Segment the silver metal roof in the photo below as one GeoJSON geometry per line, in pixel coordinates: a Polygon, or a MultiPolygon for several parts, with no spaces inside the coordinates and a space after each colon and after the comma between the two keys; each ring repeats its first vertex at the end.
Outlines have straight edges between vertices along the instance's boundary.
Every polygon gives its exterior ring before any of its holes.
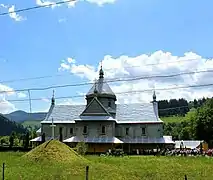
{"type": "Polygon", "coordinates": [[[105,80],[103,79],[105,78],[101,78],[97,80],[96,81],[86,95],[86,96],[93,95],[94,93],[95,88],[99,94],[104,94],[111,95],[115,96],[114,92],[112,90],[105,80]]]}
{"type": "Polygon", "coordinates": [[[142,143],[157,144],[174,144],[174,141],[172,141],[172,137],[170,136],[162,136],[164,137],[156,138],[143,137],[127,138],[121,138],[119,139],[125,143],[129,143],[133,144],[142,143]]]}
{"type": "Polygon", "coordinates": [[[80,138],[76,136],[74,136],[65,140],[62,141],[65,142],[83,142],[81,141],[88,143],[123,143],[122,141],[115,137],[102,137],[86,138],[80,138]]]}
{"type": "Polygon", "coordinates": [[[200,144],[200,143],[204,141],[196,140],[182,140],[182,141],[175,141],[175,148],[180,148],[180,146],[181,142],[183,142],[183,146],[185,149],[185,145],[187,149],[188,148],[192,149],[197,148],[200,144]]]}
{"type": "MultiPolygon", "coordinates": [[[[149,121],[156,122],[163,122],[158,118],[157,118],[154,112],[153,105],[152,103],[146,103],[144,104],[137,103],[133,104],[117,104],[116,107],[116,116],[115,118],[118,123],[121,122],[123,123],[125,121],[134,122],[138,121],[139,122],[144,121],[151,122],[149,121]]],[[[54,122],[56,122],[60,123],[60,121],[74,121],[75,119],[79,119],[79,116],[85,108],[85,105],[56,105],[48,112],[47,116],[43,122],[52,122],[52,117],[54,120],[54,122]]]]}

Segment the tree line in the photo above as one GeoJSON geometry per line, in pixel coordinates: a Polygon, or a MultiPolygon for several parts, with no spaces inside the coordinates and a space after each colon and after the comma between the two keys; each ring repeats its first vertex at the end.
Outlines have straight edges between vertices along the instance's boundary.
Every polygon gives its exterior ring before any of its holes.
{"type": "Polygon", "coordinates": [[[187,114],[190,110],[190,109],[194,108],[196,109],[200,107],[205,103],[207,99],[209,99],[210,98],[195,99],[192,101],[187,101],[186,99],[182,98],[181,99],[177,99],[163,100],[158,101],[158,105],[159,115],[160,117],[177,116],[183,116],[187,114]]]}
{"type": "Polygon", "coordinates": [[[185,120],[181,122],[171,123],[165,123],[164,126],[164,134],[166,135],[170,135],[172,136],[174,140],[203,140],[207,142],[212,148],[213,144],[213,99],[211,98],[212,99],[208,99],[201,105],[199,104],[196,108],[187,113],[185,117],[185,120]]]}

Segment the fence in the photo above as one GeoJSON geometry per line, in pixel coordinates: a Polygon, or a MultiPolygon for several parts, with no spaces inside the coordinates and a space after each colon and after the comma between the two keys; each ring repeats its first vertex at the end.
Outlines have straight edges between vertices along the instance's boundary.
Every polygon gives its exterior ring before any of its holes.
{"type": "MultiPolygon", "coordinates": [[[[85,176],[85,180],[89,180],[89,166],[86,166],[85,176]]],[[[5,180],[5,163],[3,163],[2,168],[2,180],[5,180]]],[[[187,180],[187,175],[185,175],[184,178],[184,180],[187,180]]]]}

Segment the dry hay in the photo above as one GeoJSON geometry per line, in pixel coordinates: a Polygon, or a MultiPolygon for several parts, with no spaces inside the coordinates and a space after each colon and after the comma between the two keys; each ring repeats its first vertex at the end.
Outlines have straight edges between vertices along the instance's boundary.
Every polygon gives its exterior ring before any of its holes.
{"type": "Polygon", "coordinates": [[[57,140],[50,140],[40,145],[33,149],[29,152],[24,155],[23,157],[33,161],[49,161],[66,162],[74,162],[78,161],[82,162],[86,162],[87,160],[81,156],[65,144],[57,140]]]}

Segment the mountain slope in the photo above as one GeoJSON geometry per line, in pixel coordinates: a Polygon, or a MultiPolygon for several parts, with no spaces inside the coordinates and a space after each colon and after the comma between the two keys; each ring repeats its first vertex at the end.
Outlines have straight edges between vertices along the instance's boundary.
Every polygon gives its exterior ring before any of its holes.
{"type": "Polygon", "coordinates": [[[10,120],[20,123],[25,121],[32,120],[36,121],[40,121],[44,119],[47,113],[43,112],[33,113],[28,113],[24,111],[15,111],[9,114],[5,114],[4,116],[10,120]]]}
{"type": "Polygon", "coordinates": [[[25,133],[26,131],[26,130],[22,125],[15,123],[17,122],[10,121],[8,118],[4,117],[1,113],[0,115],[0,136],[6,136],[10,135],[13,131],[17,133],[25,133]]]}

